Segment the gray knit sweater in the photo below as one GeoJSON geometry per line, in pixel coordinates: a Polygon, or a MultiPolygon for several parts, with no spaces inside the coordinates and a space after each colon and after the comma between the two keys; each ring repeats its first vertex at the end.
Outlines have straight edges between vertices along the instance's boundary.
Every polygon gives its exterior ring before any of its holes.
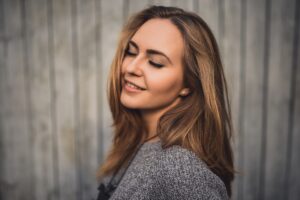
{"type": "MultiPolygon", "coordinates": [[[[219,177],[209,170],[206,164],[197,157],[194,153],[179,146],[173,146],[166,149],[162,149],[160,140],[156,142],[146,143],[140,148],[123,177],[119,185],[111,196],[110,200],[175,200],[198,199],[228,199],[226,189],[224,184],[219,177]]],[[[103,183],[107,184],[111,177],[105,177],[103,183]]],[[[122,171],[117,174],[117,178],[121,177],[122,171]]]]}

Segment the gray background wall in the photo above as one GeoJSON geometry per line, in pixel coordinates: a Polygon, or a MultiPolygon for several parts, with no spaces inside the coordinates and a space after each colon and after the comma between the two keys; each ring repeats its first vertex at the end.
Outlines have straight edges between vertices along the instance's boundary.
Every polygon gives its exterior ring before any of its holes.
{"type": "Polygon", "coordinates": [[[97,195],[96,169],[103,159],[110,145],[111,137],[111,118],[107,103],[105,90],[108,71],[115,49],[118,35],[124,22],[130,14],[141,9],[150,4],[172,5],[196,12],[206,20],[211,27],[219,43],[230,89],[235,131],[236,130],[234,147],[236,168],[240,172],[235,181],[233,199],[300,199],[300,174],[298,170],[300,163],[300,81],[299,0],[167,0],[163,1],[137,0],[12,0],[0,0],[0,163],[0,199],[10,200],[23,199],[92,199],[97,195]]]}

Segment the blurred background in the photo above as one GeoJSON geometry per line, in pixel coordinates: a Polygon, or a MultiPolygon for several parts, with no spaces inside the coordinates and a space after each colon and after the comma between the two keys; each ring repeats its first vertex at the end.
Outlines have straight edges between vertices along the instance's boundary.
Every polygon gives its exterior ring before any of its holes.
{"type": "Polygon", "coordinates": [[[102,162],[109,148],[112,138],[111,117],[107,102],[106,87],[108,72],[116,47],[116,43],[123,24],[131,14],[151,4],[176,6],[198,13],[210,26],[218,41],[227,78],[232,105],[235,133],[234,140],[235,164],[239,173],[235,179],[233,199],[243,200],[258,199],[285,199],[295,200],[300,198],[300,115],[300,64],[299,17],[300,1],[294,0],[131,0],[0,0],[0,200],[17,200],[22,199],[39,200],[48,199],[75,200],[95,199],[97,194],[96,170],[102,162]]]}

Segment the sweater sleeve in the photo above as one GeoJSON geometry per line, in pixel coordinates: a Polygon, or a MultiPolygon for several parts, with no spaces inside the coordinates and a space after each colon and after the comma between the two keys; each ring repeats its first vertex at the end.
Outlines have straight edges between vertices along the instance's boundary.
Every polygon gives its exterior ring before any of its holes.
{"type": "Polygon", "coordinates": [[[166,199],[179,200],[185,199],[202,200],[206,199],[219,200],[228,199],[226,189],[224,184],[219,177],[214,174],[206,165],[203,161],[198,158],[195,154],[185,149],[178,147],[171,147],[166,149],[163,155],[162,161],[162,186],[166,199]]]}

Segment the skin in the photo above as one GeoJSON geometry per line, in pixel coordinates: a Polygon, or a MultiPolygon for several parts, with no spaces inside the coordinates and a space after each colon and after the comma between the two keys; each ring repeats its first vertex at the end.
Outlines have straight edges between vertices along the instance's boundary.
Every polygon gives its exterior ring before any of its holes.
{"type": "Polygon", "coordinates": [[[183,70],[182,61],[184,45],[182,36],[176,26],[171,23],[168,19],[151,19],[142,25],[132,38],[128,46],[125,57],[122,64],[122,83],[121,102],[125,107],[133,109],[139,109],[146,124],[151,137],[156,134],[157,123],[160,117],[169,109],[177,104],[181,101],[181,96],[187,95],[189,89],[184,87],[183,82],[183,70]],[[144,89],[143,90],[130,88],[126,83],[128,81],[144,89]],[[155,50],[163,53],[164,55],[149,53],[149,49],[155,50]]]}

